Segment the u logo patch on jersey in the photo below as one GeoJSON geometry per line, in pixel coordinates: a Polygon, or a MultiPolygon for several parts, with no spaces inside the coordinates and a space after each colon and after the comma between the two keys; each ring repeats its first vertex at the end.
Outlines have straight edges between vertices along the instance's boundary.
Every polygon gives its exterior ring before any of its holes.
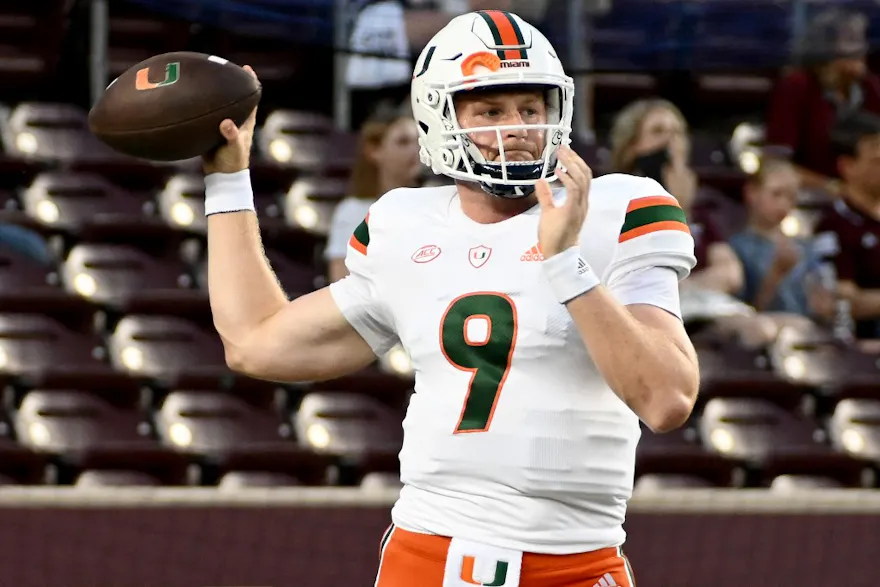
{"type": "Polygon", "coordinates": [[[520,582],[520,574],[522,562],[522,552],[453,538],[449,546],[444,576],[443,587],[518,587],[520,582]]]}
{"type": "Polygon", "coordinates": [[[487,578],[482,576],[480,580],[476,580],[475,571],[476,559],[472,556],[463,556],[462,567],[460,578],[466,583],[470,585],[477,585],[485,587],[499,587],[504,586],[507,578],[508,564],[505,560],[496,562],[494,571],[490,582],[482,582],[487,578]]]}

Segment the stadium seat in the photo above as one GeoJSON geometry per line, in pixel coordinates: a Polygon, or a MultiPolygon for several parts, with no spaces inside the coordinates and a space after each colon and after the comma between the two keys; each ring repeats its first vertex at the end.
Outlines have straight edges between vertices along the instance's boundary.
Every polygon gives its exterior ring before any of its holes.
{"type": "Polygon", "coordinates": [[[725,397],[751,397],[767,399],[789,408],[797,407],[803,398],[810,390],[808,386],[783,379],[770,369],[770,363],[763,351],[747,349],[734,345],[727,344],[716,347],[697,346],[700,371],[700,394],[702,398],[725,397]]]}
{"type": "Polygon", "coordinates": [[[398,489],[403,488],[403,483],[401,482],[399,473],[383,472],[372,472],[365,474],[359,486],[363,489],[367,490],[391,488],[398,489]]]}
{"type": "Polygon", "coordinates": [[[826,393],[832,393],[839,397],[869,397],[880,398],[880,355],[864,352],[856,346],[844,346],[831,339],[828,333],[812,328],[787,327],[782,329],[770,353],[773,367],[778,376],[792,382],[823,388],[826,393]]]}
{"type": "Polygon", "coordinates": [[[699,442],[698,435],[690,424],[682,428],[665,434],[655,434],[643,427],[642,436],[636,451],[636,473],[639,478],[646,476],[656,476],[661,479],[673,479],[683,476],[701,479],[710,485],[722,487],[737,485],[739,481],[736,476],[736,464],[706,450],[699,442]]]}
{"type": "Polygon", "coordinates": [[[134,410],[125,411],[114,407],[97,396],[82,392],[58,390],[32,390],[25,395],[14,417],[17,438],[22,444],[36,450],[52,453],[75,453],[110,445],[137,445],[151,442],[148,438],[150,427],[143,416],[134,410]]]}
{"type": "Polygon", "coordinates": [[[838,481],[828,477],[804,475],[779,475],[770,482],[769,489],[771,492],[784,494],[827,489],[838,489],[846,487],[838,481]]]}
{"type": "Polygon", "coordinates": [[[80,473],[77,477],[74,486],[81,488],[104,487],[139,486],[162,486],[161,480],[147,473],[140,471],[110,470],[87,470],[80,473]]]}
{"type": "Polygon", "coordinates": [[[392,410],[372,398],[355,394],[340,392],[311,392],[304,397],[298,411],[293,417],[297,440],[303,445],[319,452],[359,459],[374,453],[381,455],[395,455],[399,452],[402,441],[401,417],[392,410]]]}
{"type": "Polygon", "coordinates": [[[347,183],[342,179],[322,177],[306,177],[298,180],[291,186],[284,199],[284,214],[288,224],[308,232],[324,236],[328,234],[334,209],[339,202],[347,193],[347,183]]]}
{"type": "Polygon", "coordinates": [[[759,399],[731,398],[712,398],[704,407],[699,428],[704,444],[720,455],[748,463],[757,474],[758,483],[766,486],[772,478],[783,474],[830,476],[848,486],[860,486],[866,466],[860,462],[834,450],[824,442],[824,434],[815,423],[799,417],[770,402],[759,399]]]}
{"type": "Polygon", "coordinates": [[[102,478],[106,484],[123,484],[118,473],[124,471],[138,477],[148,475],[166,484],[181,484],[185,478],[187,464],[184,458],[164,448],[151,437],[151,428],[144,415],[133,408],[123,408],[115,406],[93,394],[78,391],[56,390],[32,390],[25,395],[14,415],[14,423],[17,437],[22,444],[33,451],[57,456],[66,477],[93,470],[85,482],[96,482],[102,478]],[[109,483],[115,476],[117,483],[109,483]]]}
{"type": "Polygon", "coordinates": [[[291,434],[289,425],[285,424],[276,414],[259,410],[232,395],[218,392],[200,391],[174,391],[168,394],[156,415],[156,421],[159,434],[165,444],[178,450],[198,454],[211,454],[232,452],[256,445],[267,445],[273,443],[283,443],[295,448],[293,443],[283,441],[291,434]]]}
{"type": "Polygon", "coordinates": [[[291,475],[283,473],[259,471],[232,471],[222,476],[218,485],[218,490],[234,492],[242,488],[263,487],[289,487],[302,485],[300,480],[291,475]]]}
{"type": "Polygon", "coordinates": [[[163,313],[177,315],[208,314],[208,301],[205,293],[191,288],[193,279],[182,262],[174,260],[159,260],[133,247],[122,245],[98,244],[80,244],[73,247],[62,267],[63,282],[67,291],[119,312],[134,313],[163,313]]]}
{"type": "Polygon", "coordinates": [[[277,414],[259,409],[231,395],[208,391],[175,391],[168,394],[156,416],[158,431],[165,445],[182,453],[205,458],[222,473],[221,479],[231,476],[225,483],[239,485],[290,484],[290,479],[309,484],[320,484],[324,480],[329,461],[302,448],[290,440],[291,428],[277,414]]]}
{"type": "Polygon", "coordinates": [[[25,213],[48,230],[62,231],[93,240],[124,237],[133,238],[137,236],[153,238],[162,233],[167,233],[156,219],[147,216],[145,202],[111,183],[100,175],[89,173],[46,172],[39,175],[20,195],[25,213]]]}
{"type": "Polygon", "coordinates": [[[25,159],[34,159],[61,162],[87,159],[111,159],[120,157],[88,131],[87,113],[72,104],[25,102],[14,108],[6,121],[0,120],[0,138],[6,153],[25,159]]]}
{"type": "Polygon", "coordinates": [[[17,251],[0,245],[0,305],[5,311],[14,312],[50,313],[54,315],[78,316],[83,319],[95,310],[88,302],[76,296],[72,296],[58,286],[58,275],[53,269],[17,251]]]}
{"type": "Polygon", "coordinates": [[[831,441],[835,447],[856,457],[880,463],[880,399],[842,399],[836,406],[828,424],[828,429],[831,441]]]}
{"type": "Polygon", "coordinates": [[[701,477],[690,475],[658,474],[647,474],[638,477],[634,485],[634,492],[644,492],[661,491],[671,489],[696,489],[711,488],[715,486],[708,480],[701,477]]]}
{"type": "Polygon", "coordinates": [[[53,387],[68,384],[75,386],[87,384],[92,385],[107,379],[118,380],[118,376],[99,358],[104,352],[96,338],[67,329],[60,323],[44,315],[28,314],[0,314],[0,376],[13,377],[31,386],[41,385],[53,387]]]}
{"type": "Polygon", "coordinates": [[[334,129],[332,120],[320,114],[283,110],[275,110],[269,114],[257,136],[257,145],[264,158],[268,159],[282,166],[295,168],[307,172],[323,172],[327,173],[346,172],[352,166],[356,139],[346,135],[338,135],[334,129]]]}
{"type": "Polygon", "coordinates": [[[138,379],[154,380],[164,386],[177,387],[216,388],[230,381],[233,376],[226,366],[224,352],[219,338],[199,329],[194,323],[181,318],[168,316],[126,315],[117,323],[114,331],[108,338],[109,359],[116,369],[138,379]]]}
{"type": "Polygon", "coordinates": [[[204,206],[205,186],[203,177],[195,174],[178,174],[171,177],[157,197],[159,211],[162,218],[169,225],[182,230],[204,234],[207,229],[207,219],[204,214],[204,206]]]}

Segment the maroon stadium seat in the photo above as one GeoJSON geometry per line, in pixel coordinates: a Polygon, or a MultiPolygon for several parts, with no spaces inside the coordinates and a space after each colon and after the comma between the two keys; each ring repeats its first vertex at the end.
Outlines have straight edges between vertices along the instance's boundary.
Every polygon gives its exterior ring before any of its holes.
{"type": "Polygon", "coordinates": [[[207,299],[205,293],[191,288],[192,280],[183,263],[175,260],[160,260],[130,246],[102,244],[78,244],[71,250],[62,268],[64,286],[70,292],[118,311],[131,312],[165,313],[179,315],[187,315],[193,313],[207,313],[207,299]]]}
{"type": "Polygon", "coordinates": [[[259,487],[287,487],[298,486],[302,484],[297,477],[285,473],[262,471],[232,471],[223,475],[218,484],[218,489],[226,491],[235,491],[242,488],[259,487]]]}
{"type": "Polygon", "coordinates": [[[291,186],[284,199],[284,214],[288,224],[305,231],[326,236],[329,230],[334,209],[341,199],[346,196],[348,185],[343,179],[320,177],[305,177],[298,180],[291,186]]]}
{"type": "Polygon", "coordinates": [[[144,201],[121,189],[97,174],[83,173],[46,172],[37,176],[27,189],[23,190],[21,197],[25,213],[47,229],[73,233],[81,238],[98,239],[124,236],[129,238],[139,235],[150,237],[169,232],[157,220],[146,215],[146,207],[144,201]]]}
{"type": "Polygon", "coordinates": [[[66,104],[27,102],[15,106],[0,132],[5,152],[26,159],[32,159],[65,162],[94,159],[111,159],[119,157],[89,132],[86,112],[74,105],[66,104]]]}
{"type": "Polygon", "coordinates": [[[108,39],[108,67],[111,78],[117,77],[129,68],[150,57],[163,53],[180,50],[187,46],[190,28],[189,23],[183,19],[158,18],[156,14],[130,2],[115,2],[109,4],[108,39]]]}
{"type": "Polygon", "coordinates": [[[800,329],[786,326],[781,332],[772,349],[771,356],[774,369],[779,376],[793,382],[820,387],[841,397],[869,397],[880,398],[880,355],[862,351],[858,347],[841,345],[832,340],[828,334],[817,329],[800,329]]]}
{"type": "Polygon", "coordinates": [[[298,441],[303,445],[319,452],[357,458],[375,453],[379,455],[395,455],[399,452],[402,441],[401,417],[395,412],[372,398],[360,395],[340,392],[312,392],[304,397],[298,411],[293,417],[298,441]]]}
{"type": "Polygon", "coordinates": [[[698,346],[698,350],[701,384],[701,396],[705,398],[720,397],[754,397],[768,399],[790,408],[796,407],[809,390],[807,385],[785,380],[770,369],[770,362],[762,351],[751,350],[732,345],[724,345],[716,348],[698,346]]]}
{"type": "Polygon", "coordinates": [[[639,477],[634,484],[634,491],[638,492],[645,491],[660,491],[668,489],[699,489],[715,487],[709,480],[693,475],[657,474],[647,474],[639,477]]]}
{"type": "Polygon", "coordinates": [[[79,474],[75,482],[75,486],[83,488],[97,487],[126,486],[158,486],[162,485],[161,480],[154,476],[141,471],[111,470],[86,470],[79,474]]]}
{"type": "Polygon", "coordinates": [[[762,472],[759,483],[765,484],[778,475],[787,474],[829,476],[848,486],[859,486],[866,466],[856,460],[834,450],[824,442],[824,434],[813,421],[800,418],[770,402],[758,399],[715,398],[706,403],[700,422],[700,431],[703,442],[718,454],[749,463],[751,467],[762,472]]]}
{"type": "Polygon", "coordinates": [[[258,135],[257,144],[264,158],[273,161],[277,164],[310,172],[324,171],[329,173],[344,172],[351,167],[357,140],[349,135],[337,134],[333,127],[333,122],[322,114],[281,110],[277,110],[270,113],[258,135]]]}
{"type": "Polygon", "coordinates": [[[94,309],[88,302],[76,296],[70,295],[57,285],[58,276],[53,269],[15,250],[0,245],[0,307],[7,311],[16,312],[50,313],[56,316],[77,316],[80,323],[93,313],[94,309]]]}
{"type": "Polygon", "coordinates": [[[697,432],[688,425],[677,430],[663,434],[656,434],[644,428],[636,453],[636,473],[638,477],[653,475],[664,477],[675,477],[684,476],[700,478],[712,486],[725,486],[736,485],[740,482],[736,477],[736,463],[725,459],[706,450],[699,442],[697,432]]]}
{"type": "Polygon", "coordinates": [[[120,410],[95,395],[82,392],[57,390],[32,390],[25,395],[15,415],[15,425],[17,436],[22,444],[36,450],[52,453],[76,453],[106,446],[148,444],[153,442],[148,437],[150,428],[141,414],[134,410],[120,410]]]}
{"type": "Polygon", "coordinates": [[[836,406],[828,425],[829,433],[832,444],[840,450],[847,452],[856,457],[880,463],[880,400],[874,399],[843,399],[836,406]]]}
{"type": "Polygon", "coordinates": [[[23,445],[39,453],[60,455],[62,466],[67,470],[104,472],[96,475],[105,479],[115,474],[106,472],[133,472],[135,476],[148,475],[170,484],[178,484],[183,481],[187,464],[184,458],[164,448],[150,436],[151,428],[143,415],[134,409],[115,406],[96,395],[78,391],[54,390],[32,390],[25,395],[14,416],[17,437],[23,445]]]}
{"type": "Polygon", "coordinates": [[[226,483],[236,485],[257,485],[270,483],[274,485],[290,479],[309,484],[323,483],[329,461],[302,448],[289,440],[290,428],[277,414],[259,409],[231,395],[207,391],[175,391],[168,394],[156,416],[159,434],[166,446],[183,453],[207,457],[225,476],[235,473],[226,483]]]}
{"type": "Polygon", "coordinates": [[[842,483],[829,477],[805,475],[781,475],[776,477],[770,482],[769,489],[775,493],[789,493],[827,489],[838,489],[846,487],[842,483]]]}
{"type": "Polygon", "coordinates": [[[93,384],[102,379],[119,380],[110,368],[98,358],[103,351],[97,338],[72,331],[46,316],[31,314],[0,314],[0,374],[20,378],[31,385],[78,385],[93,384]]]}
{"type": "Polygon", "coordinates": [[[204,214],[204,204],[205,188],[203,176],[192,174],[181,173],[171,177],[157,197],[159,211],[162,218],[166,223],[178,229],[201,234],[205,233],[207,229],[207,220],[204,214]]]}
{"type": "Polygon", "coordinates": [[[115,368],[134,377],[157,380],[164,385],[175,387],[195,386],[200,389],[210,386],[215,388],[233,376],[225,364],[224,350],[218,336],[199,329],[194,323],[178,317],[165,316],[127,315],[119,321],[108,341],[109,358],[115,368]]]}

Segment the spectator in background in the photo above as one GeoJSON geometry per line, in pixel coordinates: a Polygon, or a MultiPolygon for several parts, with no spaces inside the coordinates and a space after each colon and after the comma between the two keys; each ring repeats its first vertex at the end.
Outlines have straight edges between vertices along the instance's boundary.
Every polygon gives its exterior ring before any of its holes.
{"type": "Polygon", "coordinates": [[[790,147],[804,187],[822,189],[839,196],[841,185],[836,161],[831,149],[830,132],[837,118],[859,109],[880,114],[880,79],[868,71],[865,58],[868,48],[866,37],[867,20],[860,14],[836,8],[822,13],[813,19],[798,44],[799,68],[780,79],[773,92],[766,120],[766,144],[790,147]]]}
{"type": "Polygon", "coordinates": [[[763,160],[760,169],[747,183],[744,191],[745,201],[748,208],[748,224],[745,230],[730,238],[729,243],[737,254],[744,268],[745,282],[740,298],[760,311],[780,312],[810,316],[829,317],[833,311],[833,300],[830,293],[813,280],[819,261],[809,241],[797,241],[785,235],[782,229],[782,222],[796,206],[800,181],[797,171],[790,162],[777,159],[763,160]]]}
{"type": "Polygon", "coordinates": [[[880,339],[880,117],[866,112],[857,112],[838,122],[831,134],[833,148],[838,157],[838,167],[843,184],[842,195],[820,221],[816,229],[818,241],[829,240],[834,244],[830,255],[836,274],[837,292],[848,304],[853,318],[857,321],[855,334],[859,338],[880,339]]]}
{"type": "Polygon", "coordinates": [[[371,205],[383,194],[393,189],[403,187],[416,187],[419,183],[423,169],[419,157],[418,133],[413,116],[405,109],[386,106],[379,108],[361,129],[358,153],[352,172],[349,194],[335,209],[331,223],[325,255],[328,265],[328,276],[331,283],[345,277],[348,273],[344,263],[348,243],[356,227],[363,221],[371,205]]]}
{"type": "Polygon", "coordinates": [[[697,177],[689,165],[689,136],[687,123],[681,112],[674,104],[662,99],[647,99],[634,102],[622,110],[615,119],[611,132],[611,162],[613,171],[649,177],[657,181],[676,198],[688,217],[690,229],[695,242],[696,267],[682,286],[707,289],[730,295],[737,295],[742,288],[743,278],[742,267],[735,253],[721,237],[719,231],[708,218],[698,218],[692,213],[699,186],[697,177]]]}

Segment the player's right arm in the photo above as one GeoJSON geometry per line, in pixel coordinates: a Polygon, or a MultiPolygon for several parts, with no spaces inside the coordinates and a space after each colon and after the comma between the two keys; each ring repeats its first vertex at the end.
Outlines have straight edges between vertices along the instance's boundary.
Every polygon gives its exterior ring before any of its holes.
{"type": "Polygon", "coordinates": [[[357,370],[376,360],[373,351],[343,315],[327,287],[291,301],[287,298],[264,255],[256,216],[252,211],[212,214],[208,220],[208,275],[210,302],[215,326],[223,343],[228,364],[234,371],[256,378],[284,382],[332,379],[357,370]]]}
{"type": "MultiPolygon", "coordinates": [[[[223,343],[228,365],[236,371],[256,378],[279,381],[306,381],[335,378],[364,367],[376,358],[373,349],[390,348],[394,337],[375,316],[375,290],[371,287],[366,266],[333,286],[334,294],[326,288],[289,302],[264,254],[256,215],[253,211],[253,198],[248,171],[257,110],[239,128],[230,120],[224,120],[219,128],[227,143],[204,159],[208,224],[208,267],[209,297],[215,325],[223,343]]],[[[246,70],[256,77],[252,69],[246,66],[246,70]]]]}

